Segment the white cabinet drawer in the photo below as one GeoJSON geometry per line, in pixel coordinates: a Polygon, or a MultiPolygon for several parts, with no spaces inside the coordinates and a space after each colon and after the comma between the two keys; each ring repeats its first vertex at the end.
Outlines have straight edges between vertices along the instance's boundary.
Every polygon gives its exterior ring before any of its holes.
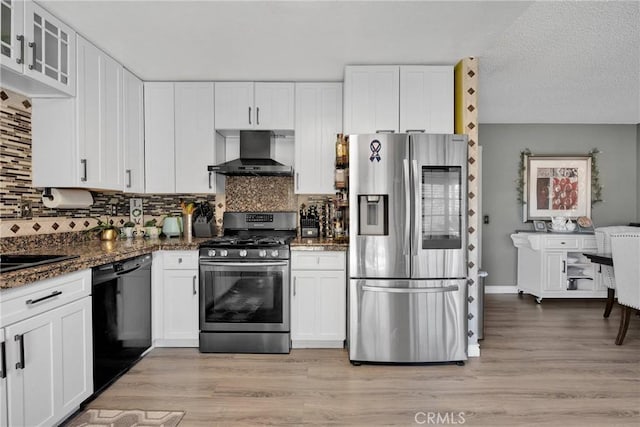
{"type": "Polygon", "coordinates": [[[345,270],[345,253],[341,251],[292,251],[292,261],[291,266],[292,270],[302,270],[306,269],[315,270],[345,270]]]}
{"type": "Polygon", "coordinates": [[[91,286],[91,270],[87,269],[65,275],[44,280],[22,287],[0,291],[0,327],[2,327],[58,307],[90,294],[91,286]]]}
{"type": "Polygon", "coordinates": [[[582,249],[589,250],[597,251],[597,245],[595,237],[593,238],[584,238],[582,242],[582,249]]]}
{"type": "Polygon", "coordinates": [[[559,237],[557,238],[547,238],[545,244],[545,248],[560,249],[579,249],[579,242],[577,238],[565,237],[559,237]]]}
{"type": "Polygon", "coordinates": [[[164,269],[198,269],[198,251],[164,251],[164,269]]]}

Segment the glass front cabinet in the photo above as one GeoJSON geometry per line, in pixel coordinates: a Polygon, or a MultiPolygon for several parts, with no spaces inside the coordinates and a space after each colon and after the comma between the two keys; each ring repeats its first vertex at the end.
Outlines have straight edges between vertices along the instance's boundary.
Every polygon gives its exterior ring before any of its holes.
{"type": "MultiPolygon", "coordinates": [[[[19,0],[0,0],[0,60],[3,68],[10,69],[18,73],[23,74],[56,90],[71,96],[75,96],[75,32],[38,5],[31,1],[26,2],[19,0]]],[[[34,87],[30,90],[37,92],[38,88],[34,87]]]]}

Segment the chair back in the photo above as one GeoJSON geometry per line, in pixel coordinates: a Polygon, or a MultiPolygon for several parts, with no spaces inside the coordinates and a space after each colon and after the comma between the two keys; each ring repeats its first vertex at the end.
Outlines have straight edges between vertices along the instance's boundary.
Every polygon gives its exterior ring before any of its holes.
{"type": "Polygon", "coordinates": [[[616,280],[616,289],[618,297],[618,302],[623,305],[637,309],[640,309],[640,231],[611,234],[611,239],[612,255],[616,280]]]}
{"type": "MultiPolygon", "coordinates": [[[[594,230],[597,244],[597,249],[599,253],[612,253],[611,244],[611,234],[618,233],[633,232],[638,231],[638,227],[628,226],[607,226],[605,227],[599,227],[594,230]]],[[[612,289],[616,288],[615,272],[611,266],[601,265],[602,280],[604,285],[612,289]]]]}

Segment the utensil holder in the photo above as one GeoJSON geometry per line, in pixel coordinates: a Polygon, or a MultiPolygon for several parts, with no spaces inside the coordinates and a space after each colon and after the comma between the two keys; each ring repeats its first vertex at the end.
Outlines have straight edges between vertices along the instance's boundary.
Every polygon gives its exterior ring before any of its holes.
{"type": "Polygon", "coordinates": [[[193,215],[191,214],[183,214],[182,216],[183,232],[183,237],[189,240],[191,240],[193,232],[193,215]]]}

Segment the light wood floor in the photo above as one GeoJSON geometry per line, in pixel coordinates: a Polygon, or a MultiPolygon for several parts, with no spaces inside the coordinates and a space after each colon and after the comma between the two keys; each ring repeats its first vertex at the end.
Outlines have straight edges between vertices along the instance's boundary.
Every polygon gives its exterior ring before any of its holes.
{"type": "MultiPolygon", "coordinates": [[[[633,316],[624,345],[614,345],[620,314],[618,305],[608,320],[602,318],[603,300],[544,300],[540,306],[530,296],[488,295],[486,299],[486,320],[485,339],[481,343],[481,357],[472,359],[464,366],[386,366],[374,365],[350,366],[346,350],[293,350],[290,355],[204,355],[193,349],[156,349],[88,406],[95,408],[187,411],[179,427],[226,425],[416,425],[416,413],[438,413],[454,424],[493,426],[536,425],[597,425],[640,424],[640,317],[633,316]]],[[[426,424],[426,415],[418,414],[418,421],[426,424]]]]}

